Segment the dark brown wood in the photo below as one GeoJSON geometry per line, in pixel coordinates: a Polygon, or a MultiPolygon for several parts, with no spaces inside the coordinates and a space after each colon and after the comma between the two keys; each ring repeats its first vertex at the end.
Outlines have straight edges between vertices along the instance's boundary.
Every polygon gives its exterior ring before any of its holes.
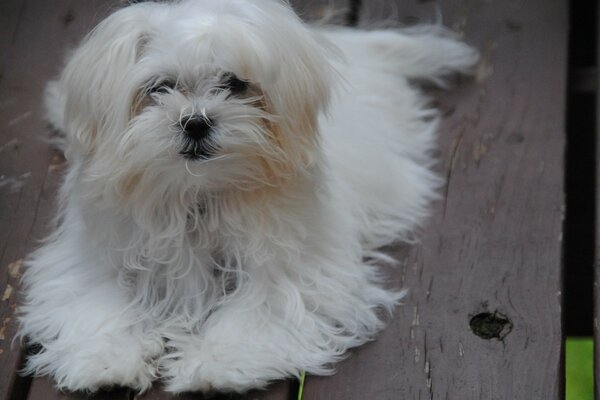
{"type": "MultiPolygon", "coordinates": [[[[401,249],[391,252],[405,262],[394,274],[395,284],[411,289],[404,306],[398,308],[389,326],[376,341],[354,351],[350,358],[339,365],[338,373],[331,377],[309,377],[305,389],[306,399],[563,399],[563,355],[561,321],[561,253],[563,200],[563,166],[567,39],[566,2],[558,0],[506,1],[501,2],[453,0],[443,2],[441,9],[445,24],[465,34],[466,41],[481,49],[482,58],[477,77],[443,99],[443,112],[446,116],[441,128],[441,173],[447,176],[445,199],[436,205],[434,216],[425,229],[421,244],[409,250],[401,249]]],[[[378,5],[377,1],[363,2],[367,10],[378,5]]],[[[378,10],[365,15],[382,15],[378,10]]],[[[399,11],[404,1],[397,1],[399,11]]]]}
{"type": "Polygon", "coordinates": [[[28,399],[38,400],[123,400],[130,400],[133,396],[128,389],[120,389],[109,391],[100,391],[92,395],[81,392],[74,393],[70,392],[63,392],[56,390],[53,386],[53,382],[47,377],[35,378],[29,391],[28,399]]]}
{"type": "Polygon", "coordinates": [[[45,82],[58,71],[62,59],[63,49],[79,38],[84,30],[88,30],[89,18],[70,18],[74,10],[81,9],[83,15],[93,16],[98,10],[100,1],[77,5],[65,0],[51,2],[37,1],[23,1],[3,2],[0,6],[0,41],[1,61],[0,90],[0,239],[1,246],[0,261],[0,291],[2,298],[0,305],[0,371],[0,399],[8,398],[11,392],[14,398],[24,398],[30,380],[17,378],[16,374],[22,355],[17,342],[12,343],[16,329],[15,312],[22,259],[31,251],[47,232],[47,225],[52,212],[57,177],[53,172],[61,161],[43,140],[46,129],[41,116],[40,101],[45,82]]]}
{"type": "Polygon", "coordinates": [[[347,20],[347,15],[350,10],[349,0],[290,0],[291,5],[297,14],[304,20],[312,23],[333,24],[345,24],[347,20]]]}
{"type": "Polygon", "coordinates": [[[443,23],[448,24],[437,1],[407,0],[392,1],[382,0],[361,1],[359,21],[359,26],[364,28],[395,27],[409,27],[421,24],[428,24],[443,23]]]}
{"type": "Polygon", "coordinates": [[[17,194],[8,193],[8,188],[10,173],[18,172],[12,167],[10,145],[17,145],[15,138],[10,136],[10,131],[4,128],[12,115],[4,113],[4,109],[10,105],[9,98],[4,89],[6,72],[9,67],[7,60],[19,24],[21,11],[24,5],[24,1],[4,2],[0,5],[0,122],[2,135],[0,137],[0,188],[0,244],[2,249],[0,255],[0,293],[3,297],[0,301],[0,370],[4,371],[0,376],[0,398],[7,398],[10,392],[22,392],[25,388],[17,383],[15,373],[20,361],[20,352],[16,349],[11,347],[11,341],[15,331],[15,320],[14,313],[16,305],[15,298],[15,289],[20,267],[21,253],[11,254],[6,255],[7,248],[10,243],[10,233],[15,228],[9,225],[11,215],[16,207],[18,199],[17,194]]]}
{"type": "Polygon", "coordinates": [[[50,378],[46,377],[43,377],[34,379],[30,388],[28,398],[30,400],[170,400],[174,399],[181,400],[276,400],[285,400],[289,399],[290,389],[288,382],[278,382],[273,384],[266,391],[253,391],[243,395],[220,395],[204,396],[200,394],[190,393],[175,395],[170,394],[163,391],[159,384],[152,390],[143,394],[139,394],[127,388],[120,388],[108,391],[104,390],[90,395],[82,392],[62,392],[55,389],[50,378]]]}
{"type": "Polygon", "coordinates": [[[265,390],[255,390],[243,395],[231,394],[222,394],[205,396],[197,393],[186,393],[177,395],[173,395],[165,392],[158,386],[149,392],[141,395],[136,395],[131,399],[140,400],[289,400],[291,391],[290,383],[286,381],[282,381],[274,383],[265,390]]]}

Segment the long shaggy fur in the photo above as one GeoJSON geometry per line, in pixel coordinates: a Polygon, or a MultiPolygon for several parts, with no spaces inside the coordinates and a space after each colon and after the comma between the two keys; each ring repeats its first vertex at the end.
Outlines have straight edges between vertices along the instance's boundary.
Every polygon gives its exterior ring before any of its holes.
{"type": "Polygon", "coordinates": [[[380,310],[392,311],[404,292],[387,288],[372,261],[387,259],[376,249],[397,240],[409,241],[441,182],[431,171],[438,114],[408,81],[416,78],[442,85],[447,74],[471,72],[478,54],[436,26],[411,32],[308,28],[285,3],[273,0],[190,0],[168,4],[142,3],[119,10],[98,25],[71,56],[59,81],[50,83],[46,99],[50,123],[65,133],[65,151],[70,164],[62,186],[56,230],[29,260],[24,280],[25,301],[20,313],[21,334],[42,350],[28,358],[25,373],[52,375],[59,388],[95,390],[103,386],[123,385],[146,391],[154,379],[163,378],[169,391],[244,391],[302,371],[326,375],[348,350],[369,340],[383,327],[380,310]],[[196,154],[198,144],[185,135],[185,117],[193,116],[210,122],[209,157],[186,158],[180,149],[196,154]],[[241,96],[223,85],[223,76],[237,76],[245,84],[241,96]]]}

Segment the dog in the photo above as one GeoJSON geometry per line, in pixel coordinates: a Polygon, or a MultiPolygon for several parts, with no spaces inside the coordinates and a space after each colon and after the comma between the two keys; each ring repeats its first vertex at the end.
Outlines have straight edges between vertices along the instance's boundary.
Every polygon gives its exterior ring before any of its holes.
{"type": "Polygon", "coordinates": [[[71,54],[59,79],[47,87],[46,102],[50,124],[64,134],[64,151],[69,164],[61,187],[56,229],[29,259],[23,279],[24,298],[20,313],[20,335],[41,349],[28,357],[23,373],[51,376],[59,389],[92,391],[115,384],[144,391],[160,378],[168,391],[239,392],[265,387],[270,381],[303,373],[328,374],[349,349],[370,341],[384,326],[384,319],[402,299],[404,291],[389,286],[376,265],[393,261],[377,249],[394,241],[411,241],[443,182],[432,170],[439,114],[412,81],[428,81],[444,87],[448,75],[472,73],[479,53],[437,25],[407,31],[311,27],[302,22],[286,2],[278,0],[184,0],[170,3],[143,2],[119,9],[99,24],[71,54]]]}

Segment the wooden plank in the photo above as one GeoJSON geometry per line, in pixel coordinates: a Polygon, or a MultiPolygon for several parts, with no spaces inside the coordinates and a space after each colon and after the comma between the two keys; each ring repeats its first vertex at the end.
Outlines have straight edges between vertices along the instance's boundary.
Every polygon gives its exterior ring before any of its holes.
{"type": "MultiPolygon", "coordinates": [[[[394,283],[411,290],[405,305],[398,308],[389,326],[376,341],[356,350],[350,358],[338,366],[338,373],[331,377],[309,377],[305,389],[306,399],[558,399],[563,397],[561,309],[561,252],[563,200],[563,167],[567,21],[566,2],[558,0],[507,1],[501,2],[452,0],[443,2],[440,8],[446,24],[464,33],[466,40],[481,49],[483,57],[475,82],[464,84],[454,93],[444,96],[440,146],[442,151],[440,172],[448,177],[445,200],[436,205],[435,212],[422,237],[422,244],[410,249],[397,249],[392,253],[404,261],[403,266],[394,272],[394,283]]],[[[369,7],[377,1],[363,3],[369,7]]],[[[399,11],[404,1],[398,1],[399,11]]]]}
{"type": "Polygon", "coordinates": [[[169,394],[163,391],[158,387],[143,395],[136,395],[130,399],[135,400],[210,400],[286,400],[293,397],[291,389],[291,384],[287,381],[280,381],[269,386],[267,390],[261,391],[257,390],[251,391],[243,395],[233,394],[202,395],[197,393],[187,393],[176,395],[169,394]]]}
{"type": "Polygon", "coordinates": [[[20,1],[1,2],[0,5],[0,79],[4,76],[4,72],[6,67],[6,62],[8,59],[8,52],[11,47],[20,24],[22,14],[25,4],[25,0],[18,0],[20,1]]]}
{"type": "Polygon", "coordinates": [[[350,11],[349,0],[290,0],[292,7],[299,16],[305,21],[316,23],[338,24],[342,25],[345,24],[348,18],[347,15],[350,11]]]}
{"type": "Polygon", "coordinates": [[[27,2],[23,1],[3,2],[0,10],[2,25],[0,44],[2,55],[0,86],[0,169],[0,238],[1,247],[0,260],[0,293],[4,293],[0,305],[0,370],[7,372],[0,374],[0,398],[8,398],[10,392],[16,398],[23,398],[29,383],[29,379],[17,379],[16,372],[21,359],[21,351],[16,344],[11,345],[16,329],[14,312],[16,307],[17,287],[21,262],[26,255],[47,232],[47,226],[51,213],[56,185],[56,177],[52,172],[61,161],[41,139],[46,128],[41,116],[40,100],[45,81],[55,74],[62,62],[62,49],[81,36],[81,32],[88,29],[89,21],[73,19],[71,15],[73,9],[78,7],[93,16],[101,2],[73,5],[67,0],[50,2],[27,2]]]}
{"type": "Polygon", "coordinates": [[[82,392],[62,392],[55,389],[50,378],[46,377],[34,378],[27,399],[32,400],[170,400],[174,399],[181,400],[201,400],[205,399],[216,400],[282,400],[290,398],[290,387],[289,383],[284,381],[274,383],[266,391],[252,391],[244,395],[219,395],[203,396],[199,394],[188,393],[177,395],[172,395],[163,391],[158,382],[154,389],[144,394],[137,394],[132,390],[125,388],[120,388],[108,391],[100,391],[92,395],[82,392]]]}
{"type": "Polygon", "coordinates": [[[289,385],[285,382],[279,382],[273,385],[266,391],[252,391],[245,395],[225,395],[205,396],[190,393],[178,395],[172,395],[162,391],[159,385],[153,390],[143,394],[137,394],[132,390],[125,388],[121,388],[109,391],[100,391],[94,394],[89,394],[81,392],[61,392],[56,390],[53,386],[53,382],[47,377],[43,377],[34,379],[29,392],[28,399],[33,400],[169,400],[173,399],[182,400],[201,400],[205,399],[216,400],[260,400],[289,399],[289,385]]]}
{"type": "Polygon", "coordinates": [[[53,383],[48,377],[41,377],[33,380],[28,396],[28,399],[51,400],[129,400],[133,397],[131,394],[129,389],[120,389],[109,391],[100,391],[97,393],[91,395],[86,393],[80,392],[75,393],[63,392],[58,391],[54,388],[53,383]]]}
{"type": "Polygon", "coordinates": [[[362,28],[408,27],[420,24],[432,24],[438,22],[443,22],[444,18],[441,11],[440,5],[435,1],[409,0],[396,1],[376,0],[365,1],[361,1],[359,24],[362,28]]]}
{"type": "MultiPolygon", "coordinates": [[[[14,312],[16,305],[14,291],[18,277],[18,271],[20,264],[17,257],[12,262],[6,261],[4,245],[0,254],[0,268],[2,272],[0,276],[0,293],[2,293],[2,300],[0,300],[0,370],[7,372],[0,374],[0,398],[7,398],[10,392],[23,393],[26,389],[26,383],[16,380],[15,370],[19,364],[21,355],[18,349],[11,348],[11,339],[15,333],[14,312]]],[[[15,38],[15,33],[21,21],[24,0],[20,1],[0,3],[0,113],[8,105],[9,97],[5,95],[6,91],[2,90],[5,79],[9,50],[15,38]]],[[[8,226],[6,218],[12,210],[16,195],[6,194],[8,188],[4,188],[13,170],[6,167],[11,157],[10,146],[18,144],[8,137],[5,127],[8,120],[0,116],[0,124],[2,135],[0,135],[0,202],[0,243],[6,243],[6,236],[9,230],[13,230],[13,226],[8,226]]]]}

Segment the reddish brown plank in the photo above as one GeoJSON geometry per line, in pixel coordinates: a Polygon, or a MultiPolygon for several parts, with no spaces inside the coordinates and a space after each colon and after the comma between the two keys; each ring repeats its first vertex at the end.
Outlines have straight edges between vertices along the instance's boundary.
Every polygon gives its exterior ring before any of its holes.
{"type": "MultiPolygon", "coordinates": [[[[421,244],[408,251],[399,249],[392,253],[405,262],[394,274],[395,284],[411,289],[405,305],[398,308],[390,325],[376,341],[356,350],[353,355],[339,366],[337,374],[331,377],[309,377],[305,389],[307,399],[557,399],[563,397],[561,309],[561,251],[563,200],[563,166],[567,23],[565,0],[506,1],[502,2],[452,0],[443,2],[441,9],[446,24],[465,34],[466,40],[481,49],[483,58],[475,81],[463,85],[443,100],[445,118],[441,130],[440,146],[442,153],[439,171],[448,177],[445,200],[436,205],[434,216],[424,231],[421,244]],[[489,319],[471,320],[480,313],[488,313],[497,320],[508,319],[497,339],[485,339],[475,335],[470,322],[481,335],[483,326],[490,328],[489,319]]],[[[366,7],[375,7],[377,1],[364,2],[366,7]]],[[[380,11],[364,15],[382,15],[380,11]]],[[[403,1],[397,1],[399,11],[403,1]]]]}

